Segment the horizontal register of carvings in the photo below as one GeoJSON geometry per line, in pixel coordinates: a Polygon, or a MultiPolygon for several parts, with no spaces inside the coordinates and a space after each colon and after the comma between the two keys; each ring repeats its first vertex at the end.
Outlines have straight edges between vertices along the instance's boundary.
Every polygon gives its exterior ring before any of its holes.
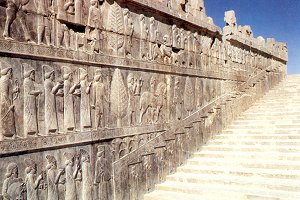
{"type": "Polygon", "coordinates": [[[250,26],[238,26],[234,11],[227,11],[224,18],[226,25],[222,31],[205,12],[204,0],[28,0],[22,1],[0,0],[0,185],[0,200],[77,200],[137,200],[153,189],[155,184],[164,180],[165,176],[171,173],[215,134],[230,123],[238,114],[246,109],[265,93],[285,77],[288,54],[287,45],[270,38],[254,37],[250,26]]]}

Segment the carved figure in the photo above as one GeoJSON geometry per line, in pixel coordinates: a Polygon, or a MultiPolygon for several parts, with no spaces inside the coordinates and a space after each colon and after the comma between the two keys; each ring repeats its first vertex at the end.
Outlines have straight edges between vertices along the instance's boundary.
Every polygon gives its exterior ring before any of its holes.
{"type": "Polygon", "coordinates": [[[30,43],[34,43],[31,38],[26,22],[26,12],[25,14],[24,8],[29,2],[29,0],[18,1],[12,0],[7,0],[6,17],[5,25],[3,35],[4,38],[8,40],[13,40],[10,35],[10,29],[12,24],[17,17],[19,21],[22,29],[23,29],[25,40],[26,41],[30,43]]]}
{"type": "Polygon", "coordinates": [[[74,107],[73,94],[78,86],[77,84],[73,84],[73,73],[70,68],[65,66],[64,69],[64,85],[63,89],[64,93],[64,127],[65,131],[73,131],[75,128],[75,124],[74,107]]]}
{"type": "Polygon", "coordinates": [[[154,84],[150,84],[150,92],[144,92],[141,97],[140,102],[140,114],[139,121],[140,125],[142,123],[144,114],[150,109],[151,122],[154,123],[154,122],[158,122],[159,118],[159,115],[166,99],[167,87],[167,86],[164,82],[160,82],[157,87],[156,91],[154,93],[154,84]]]}
{"type": "Polygon", "coordinates": [[[192,110],[193,112],[194,104],[194,97],[195,99],[194,92],[195,92],[194,89],[191,78],[187,76],[185,84],[184,97],[184,106],[187,111],[188,111],[189,115],[191,115],[192,110]]]}
{"type": "Polygon", "coordinates": [[[149,29],[148,28],[145,20],[145,16],[142,14],[141,13],[139,20],[140,18],[140,57],[142,60],[146,60],[148,56],[147,54],[148,54],[146,45],[147,45],[149,33],[149,29]]]}
{"type": "Polygon", "coordinates": [[[82,180],[82,191],[81,195],[82,195],[81,199],[84,200],[92,200],[92,182],[91,177],[92,179],[91,168],[90,157],[87,151],[86,151],[82,149],[80,150],[81,158],[81,162],[82,180]]]}
{"type": "Polygon", "coordinates": [[[25,181],[27,193],[27,199],[34,200],[38,200],[39,198],[39,194],[38,192],[40,183],[43,178],[43,174],[42,174],[37,177],[37,166],[34,160],[30,159],[25,159],[25,163],[27,167],[26,167],[25,171],[26,173],[26,177],[25,181]]]}
{"type": "Polygon", "coordinates": [[[169,36],[167,35],[166,34],[163,38],[163,45],[162,43],[160,47],[156,44],[154,46],[154,60],[158,59],[158,58],[162,60],[163,63],[167,64],[171,64],[172,62],[172,52],[173,54],[172,48],[169,43],[169,36]]]}
{"type": "Polygon", "coordinates": [[[76,184],[75,180],[77,177],[78,173],[80,169],[80,165],[78,163],[75,167],[74,164],[74,155],[70,153],[66,152],[64,154],[65,160],[66,158],[65,165],[65,200],[77,200],[76,189],[76,184]]]}
{"type": "Polygon", "coordinates": [[[150,18],[149,35],[149,59],[151,60],[153,59],[154,49],[158,35],[157,23],[154,17],[152,17],[150,18]]]}
{"type": "Polygon", "coordinates": [[[80,68],[79,71],[80,77],[80,81],[79,86],[80,84],[80,90],[77,91],[80,93],[81,100],[80,103],[80,127],[82,131],[86,128],[90,128],[91,126],[91,121],[90,102],[89,97],[92,84],[92,82],[89,83],[87,79],[87,77],[88,75],[86,70],[82,68],[80,68]]]}
{"type": "Polygon", "coordinates": [[[174,94],[173,103],[175,104],[176,118],[177,120],[181,120],[182,116],[182,110],[183,100],[182,96],[181,92],[182,93],[180,85],[180,78],[178,77],[175,78],[174,94]]]}
{"type": "Polygon", "coordinates": [[[38,130],[38,107],[37,103],[38,103],[37,97],[42,93],[41,91],[36,89],[35,76],[35,71],[29,64],[25,63],[23,64],[24,72],[24,80],[23,84],[24,88],[24,132],[26,137],[29,135],[33,135],[37,136],[39,131],[38,130]]]}
{"type": "Polygon", "coordinates": [[[15,119],[14,112],[15,114],[14,105],[13,101],[19,96],[17,96],[20,90],[18,86],[18,84],[13,90],[12,81],[13,74],[13,70],[12,68],[8,66],[4,66],[4,63],[0,63],[1,67],[0,89],[0,96],[1,94],[0,103],[0,114],[1,118],[0,125],[0,141],[7,138],[14,138],[16,135],[15,119]]]}
{"type": "Polygon", "coordinates": [[[50,16],[49,8],[51,7],[51,4],[49,0],[35,0],[35,4],[37,9],[37,27],[38,25],[37,32],[38,43],[39,45],[44,44],[43,41],[44,37],[45,38],[46,44],[49,46],[51,43],[51,31],[50,33],[51,28],[51,24],[49,16],[50,16]]]}
{"type": "Polygon", "coordinates": [[[95,127],[96,131],[99,127],[104,127],[104,109],[105,101],[108,103],[110,103],[108,96],[106,94],[106,90],[105,86],[103,82],[103,77],[100,70],[96,70],[96,74],[94,78],[94,81],[92,85],[93,98],[92,101],[92,109],[95,109],[95,127]]]}
{"type": "Polygon", "coordinates": [[[135,100],[134,96],[136,92],[137,86],[135,83],[134,77],[133,73],[130,73],[127,78],[128,97],[128,110],[127,108],[128,116],[128,121],[129,126],[133,125],[133,124],[135,120],[135,103],[134,99],[135,100]]]}
{"type": "Polygon", "coordinates": [[[12,162],[10,162],[7,167],[6,170],[5,178],[3,182],[2,191],[2,196],[3,200],[7,200],[16,199],[24,200],[26,199],[24,195],[23,194],[25,190],[24,188],[24,184],[21,178],[19,178],[18,167],[16,163],[12,162]]]}
{"type": "Polygon", "coordinates": [[[105,200],[109,199],[108,196],[110,192],[110,186],[111,174],[109,168],[108,162],[105,155],[105,147],[103,146],[98,146],[97,158],[95,166],[95,175],[94,184],[97,185],[98,185],[98,199],[101,200],[105,200]]]}
{"type": "Polygon", "coordinates": [[[89,42],[91,46],[91,50],[95,52],[102,53],[101,51],[102,49],[102,43],[101,32],[100,34],[102,27],[102,21],[101,23],[102,18],[101,14],[101,10],[99,7],[99,5],[98,0],[91,0],[90,3],[89,13],[88,18],[88,22],[86,28],[86,33],[88,41],[88,44],[89,42]]]}
{"type": "Polygon", "coordinates": [[[46,158],[48,162],[47,167],[46,165],[47,173],[47,200],[59,200],[59,197],[58,184],[62,184],[65,182],[61,181],[60,180],[61,176],[66,172],[64,171],[66,170],[62,169],[57,170],[57,162],[54,156],[50,155],[47,155],[46,158]]]}
{"type": "Polygon", "coordinates": [[[134,27],[133,23],[132,18],[128,9],[126,7],[123,11],[124,19],[124,25],[125,45],[125,55],[127,58],[131,58],[132,56],[132,39],[134,31],[134,27]]]}
{"type": "Polygon", "coordinates": [[[58,129],[57,113],[56,106],[56,95],[63,95],[59,93],[59,89],[63,88],[63,84],[59,82],[55,84],[54,82],[55,78],[55,73],[54,69],[47,65],[43,65],[44,76],[45,80],[44,82],[45,96],[45,131],[47,135],[51,132],[56,132],[58,129]]]}

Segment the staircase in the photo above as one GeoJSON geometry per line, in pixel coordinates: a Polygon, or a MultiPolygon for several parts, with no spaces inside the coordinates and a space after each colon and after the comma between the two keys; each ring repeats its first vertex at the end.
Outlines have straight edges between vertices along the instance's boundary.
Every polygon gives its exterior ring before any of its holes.
{"type": "Polygon", "coordinates": [[[248,110],[245,112],[219,135],[216,136],[204,146],[200,152],[194,153],[193,157],[187,161],[187,164],[178,168],[176,173],[167,177],[166,182],[156,185],[154,192],[145,195],[145,200],[247,200],[300,200],[300,76],[292,75],[273,89],[248,110]]]}

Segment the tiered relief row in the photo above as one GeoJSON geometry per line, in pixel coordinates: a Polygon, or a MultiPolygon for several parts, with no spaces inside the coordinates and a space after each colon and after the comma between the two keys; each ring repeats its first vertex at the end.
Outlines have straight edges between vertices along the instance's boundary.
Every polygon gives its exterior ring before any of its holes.
{"type": "Polygon", "coordinates": [[[285,75],[286,51],[284,43],[257,42],[248,27],[237,29],[235,17],[225,17],[226,29],[235,30],[222,36],[221,32],[206,15],[203,1],[162,1],[158,4],[144,1],[80,0],[69,1],[67,0],[15,1],[8,0],[5,4],[0,2],[0,30],[4,34],[0,41],[1,67],[0,90],[0,172],[0,185],[2,189],[1,199],[35,200],[40,199],[110,199],[123,193],[113,186],[121,178],[127,184],[133,185],[133,189],[123,199],[136,199],[153,186],[153,180],[162,180],[162,175],[172,171],[188,157],[187,152],[191,152],[209,138],[209,134],[217,127],[228,124],[240,111],[235,109],[236,102],[240,102],[238,88],[246,81],[262,73],[262,80],[247,88],[254,94],[244,101],[244,105],[254,102],[258,95],[267,90],[285,75]],[[236,96],[208,110],[204,117],[196,118],[195,113],[201,113],[203,108],[233,92],[236,96]],[[167,159],[171,169],[160,168],[157,163],[167,159]],[[114,168],[125,170],[124,175],[113,176],[114,168]],[[206,133],[200,139],[196,137],[202,128],[206,133]],[[145,145],[153,145],[154,138],[156,142],[153,148],[145,149],[145,145]],[[140,173],[135,172],[135,163],[139,164],[140,173]],[[147,184],[146,189],[139,189],[138,184],[147,184]],[[176,129],[180,125],[190,133],[176,129]],[[133,156],[133,151],[137,160],[125,160],[133,156]],[[190,149],[185,149],[191,141],[194,142],[190,149]],[[95,62],[97,55],[101,60],[95,62]],[[198,129],[194,131],[193,122],[198,129]],[[167,139],[165,133],[171,134],[167,139]],[[144,7],[144,11],[136,11],[144,7]],[[239,38],[237,42],[232,36],[239,38]],[[176,151],[178,155],[171,156],[176,151]]]}

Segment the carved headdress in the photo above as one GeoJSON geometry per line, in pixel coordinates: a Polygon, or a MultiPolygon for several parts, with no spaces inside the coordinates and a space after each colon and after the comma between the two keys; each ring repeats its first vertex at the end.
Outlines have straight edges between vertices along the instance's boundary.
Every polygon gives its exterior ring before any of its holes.
{"type": "Polygon", "coordinates": [[[5,175],[7,178],[11,176],[14,169],[18,168],[17,164],[13,162],[10,162],[7,167],[6,170],[6,174],[5,175]]]}
{"type": "Polygon", "coordinates": [[[28,78],[29,77],[31,73],[35,71],[36,70],[27,63],[23,63],[22,65],[24,72],[24,78],[28,78]]]}
{"type": "Polygon", "coordinates": [[[80,153],[82,160],[87,161],[89,161],[90,156],[89,155],[89,154],[86,150],[82,149],[80,149],[80,153]]]}
{"type": "Polygon", "coordinates": [[[48,162],[48,163],[52,163],[56,162],[56,161],[55,157],[51,155],[47,155],[46,158],[48,162]]]}
{"type": "Polygon", "coordinates": [[[26,166],[26,171],[25,169],[26,173],[30,173],[32,171],[30,170],[36,169],[36,164],[34,160],[30,158],[26,158],[24,161],[26,166]]]}
{"type": "Polygon", "coordinates": [[[74,159],[74,154],[68,152],[64,152],[64,154],[63,154],[66,160],[69,161],[74,159]]]}
{"type": "Polygon", "coordinates": [[[100,69],[96,69],[98,70],[95,70],[95,73],[94,80],[99,80],[102,76],[102,74],[100,69]]]}
{"type": "Polygon", "coordinates": [[[79,74],[80,80],[82,80],[86,78],[88,74],[86,69],[80,68],[79,69],[79,74]]]}
{"type": "Polygon", "coordinates": [[[42,67],[44,75],[45,80],[46,79],[48,79],[52,76],[50,75],[53,74],[55,72],[53,68],[48,65],[43,65],[42,67]]]}
{"type": "Polygon", "coordinates": [[[12,66],[11,68],[8,63],[4,61],[2,61],[0,62],[1,76],[4,75],[5,75],[10,71],[8,70],[12,70],[12,66]]]}
{"type": "Polygon", "coordinates": [[[96,148],[98,149],[97,154],[98,158],[99,157],[103,154],[104,157],[105,151],[105,146],[104,145],[100,145],[96,148]]]}
{"type": "Polygon", "coordinates": [[[127,81],[128,83],[132,81],[133,78],[134,80],[134,77],[133,73],[129,73],[127,77],[127,81]]]}
{"type": "Polygon", "coordinates": [[[69,68],[71,67],[65,66],[63,68],[64,73],[63,77],[65,78],[63,79],[68,79],[72,72],[73,71],[69,68]]]}

